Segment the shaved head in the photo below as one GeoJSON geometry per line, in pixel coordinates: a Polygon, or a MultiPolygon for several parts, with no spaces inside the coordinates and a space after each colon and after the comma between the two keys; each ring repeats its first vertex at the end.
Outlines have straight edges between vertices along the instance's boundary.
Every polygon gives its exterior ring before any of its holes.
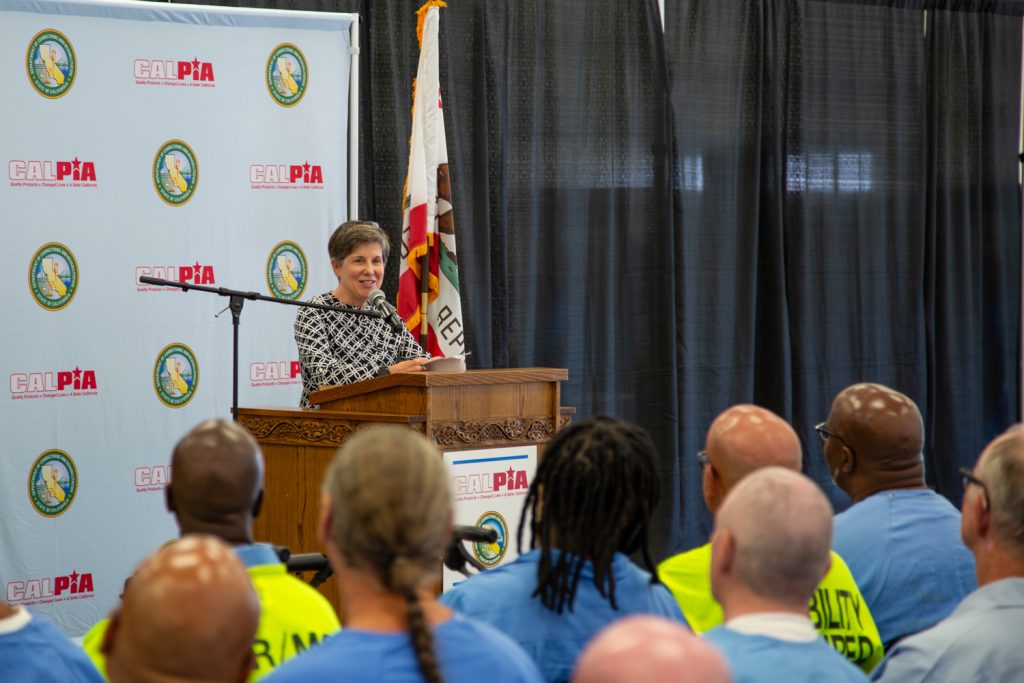
{"type": "Polygon", "coordinates": [[[705,500],[711,510],[715,512],[721,504],[722,498],[747,475],[763,467],[777,466],[799,471],[802,467],[802,450],[798,436],[787,422],[769,410],[754,405],[742,404],[731,407],[719,415],[711,424],[706,439],[706,452],[713,472],[705,472],[705,500]]]}
{"type": "Polygon", "coordinates": [[[862,383],[850,386],[838,394],[833,403],[826,425],[831,436],[825,442],[825,457],[834,479],[855,501],[881,490],[897,488],[919,488],[924,486],[923,445],[923,422],[919,409],[908,396],[880,384],[862,383]]]}
{"type": "Polygon", "coordinates": [[[748,475],[729,494],[717,514],[712,549],[713,557],[726,539],[732,553],[730,570],[733,580],[729,582],[717,581],[715,557],[712,561],[712,590],[728,612],[730,588],[742,583],[743,590],[764,600],[772,600],[806,614],[809,599],[829,568],[834,513],[829,502],[817,485],[800,473],[778,467],[767,467],[748,475]]]}
{"type": "Polygon", "coordinates": [[[652,616],[635,616],[621,619],[599,633],[584,650],[577,663],[572,679],[573,683],[633,683],[639,681],[647,683],[729,683],[731,676],[724,657],[709,643],[701,639],[680,624],[652,616]]]}
{"type": "Polygon", "coordinates": [[[140,565],[127,588],[121,606],[112,617],[103,647],[107,660],[108,675],[112,683],[141,683],[179,681],[241,682],[247,680],[252,664],[252,644],[258,624],[260,607],[246,570],[232,549],[221,541],[211,536],[190,536],[168,546],[151,556],[140,565]]]}
{"type": "Polygon", "coordinates": [[[262,498],[263,460],[259,444],[245,428],[230,420],[212,419],[201,423],[189,432],[177,443],[172,456],[172,481],[167,490],[168,507],[176,516],[181,533],[208,533],[234,544],[252,543],[252,522],[262,498]]]}

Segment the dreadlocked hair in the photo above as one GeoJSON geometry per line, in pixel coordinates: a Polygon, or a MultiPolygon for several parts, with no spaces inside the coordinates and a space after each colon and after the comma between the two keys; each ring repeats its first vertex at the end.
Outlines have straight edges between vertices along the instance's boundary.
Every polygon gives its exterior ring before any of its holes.
{"type": "Polygon", "coordinates": [[[593,565],[595,586],[616,610],[615,581],[612,565],[616,552],[631,554],[640,550],[644,566],[652,575],[652,583],[657,582],[657,572],[648,547],[649,523],[659,496],[656,465],[656,449],[647,432],[639,427],[609,416],[596,416],[573,424],[563,429],[547,444],[526,498],[518,531],[519,552],[523,553],[523,532],[529,516],[530,548],[540,548],[537,583],[533,596],[538,596],[546,607],[561,615],[566,606],[572,611],[582,570],[588,561],[593,565]]]}
{"type": "Polygon", "coordinates": [[[416,592],[436,567],[448,541],[451,504],[447,477],[440,454],[425,438],[407,429],[383,427],[362,431],[347,441],[334,458],[325,475],[324,489],[330,500],[331,513],[330,530],[331,541],[343,552],[346,564],[373,573],[385,589],[404,598],[406,603],[405,617],[419,667],[427,683],[439,683],[443,681],[435,653],[433,636],[416,592]]]}

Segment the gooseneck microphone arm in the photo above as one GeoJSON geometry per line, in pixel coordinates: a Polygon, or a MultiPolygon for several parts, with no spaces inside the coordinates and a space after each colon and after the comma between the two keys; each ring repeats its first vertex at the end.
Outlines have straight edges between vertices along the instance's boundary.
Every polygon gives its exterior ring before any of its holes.
{"type": "MultiPolygon", "coordinates": [[[[196,290],[229,298],[229,305],[225,310],[230,309],[232,315],[233,343],[232,419],[238,421],[238,331],[244,300],[259,300],[282,304],[335,311],[355,315],[378,318],[384,317],[379,312],[360,309],[342,305],[334,306],[267,296],[251,291],[247,292],[221,287],[212,287],[168,280],[146,276],[142,276],[137,279],[140,283],[181,289],[183,291],[196,290]]],[[[215,317],[224,312],[222,309],[215,317]]]]}

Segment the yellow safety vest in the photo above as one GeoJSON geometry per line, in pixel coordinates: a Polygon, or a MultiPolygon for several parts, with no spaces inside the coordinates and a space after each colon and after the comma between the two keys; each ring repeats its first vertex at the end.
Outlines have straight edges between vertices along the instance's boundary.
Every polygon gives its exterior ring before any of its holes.
{"type": "MultiPolygon", "coordinates": [[[[838,651],[866,672],[871,672],[883,658],[884,651],[876,625],[865,601],[845,562],[836,552],[831,551],[831,567],[812,597],[809,606],[810,619],[823,638],[838,651]]],[[[664,560],[658,567],[659,578],[672,592],[693,631],[699,634],[721,624],[724,618],[722,608],[712,595],[710,577],[711,547],[710,543],[664,560]]]]}
{"type": "MultiPolygon", "coordinates": [[[[260,619],[253,645],[256,666],[248,681],[255,681],[265,676],[284,661],[315,645],[340,628],[338,619],[332,607],[324,596],[304,582],[288,574],[283,564],[265,564],[247,568],[260,602],[260,619]]],[[[100,651],[110,619],[104,619],[93,626],[83,639],[83,648],[101,674],[107,679],[105,655],[100,651]]]]}

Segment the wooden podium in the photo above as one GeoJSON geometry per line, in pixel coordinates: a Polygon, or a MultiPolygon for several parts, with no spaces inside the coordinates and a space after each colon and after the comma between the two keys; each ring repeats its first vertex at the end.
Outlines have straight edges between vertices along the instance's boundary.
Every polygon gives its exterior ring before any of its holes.
{"type": "MultiPolygon", "coordinates": [[[[322,475],[338,447],[358,430],[381,424],[402,425],[426,435],[441,451],[546,443],[575,411],[560,406],[560,382],[568,379],[568,370],[552,368],[476,370],[454,373],[432,372],[394,374],[349,385],[325,387],[309,396],[321,409],[277,408],[238,408],[238,421],[250,430],[262,446],[266,465],[264,509],[255,522],[255,539],[288,548],[294,553],[321,552],[317,531],[322,475]]],[[[339,609],[335,584],[330,580],[320,588],[339,609]]]]}

